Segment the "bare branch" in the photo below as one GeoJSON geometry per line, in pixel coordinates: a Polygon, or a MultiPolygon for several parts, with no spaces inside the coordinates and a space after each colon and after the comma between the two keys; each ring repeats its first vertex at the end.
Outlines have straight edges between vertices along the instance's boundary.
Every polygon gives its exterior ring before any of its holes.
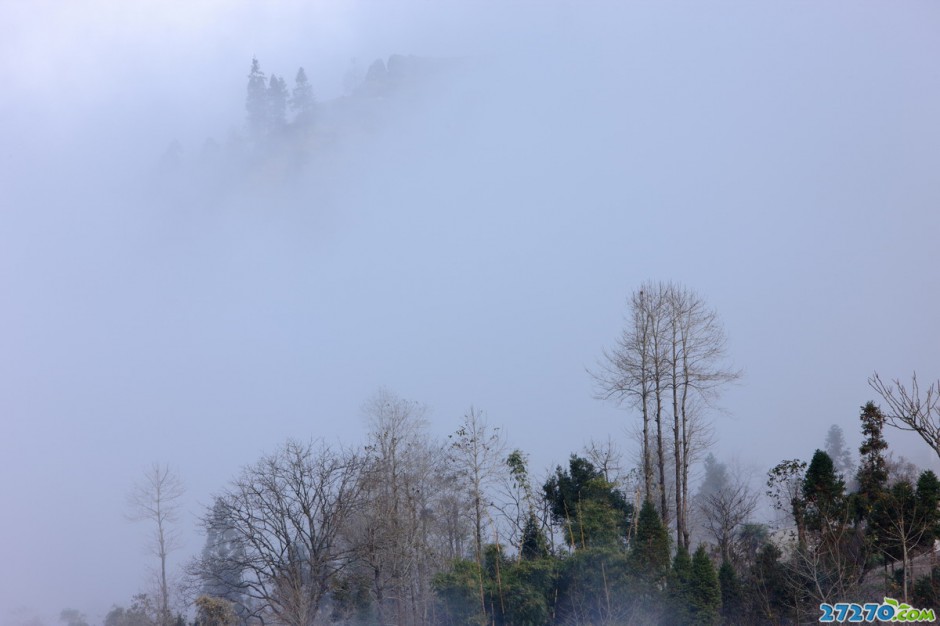
{"type": "Polygon", "coordinates": [[[910,387],[906,387],[899,379],[894,379],[892,384],[886,384],[876,372],[869,380],[869,384],[883,400],[889,409],[884,413],[888,424],[898,429],[917,433],[934,451],[940,458],[940,381],[930,384],[922,396],[916,373],[912,375],[910,387]]]}

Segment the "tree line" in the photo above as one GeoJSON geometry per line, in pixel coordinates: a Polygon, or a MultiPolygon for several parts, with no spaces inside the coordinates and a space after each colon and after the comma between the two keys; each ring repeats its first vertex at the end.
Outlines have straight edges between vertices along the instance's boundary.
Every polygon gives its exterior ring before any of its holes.
{"type": "MultiPolygon", "coordinates": [[[[855,465],[837,426],[809,460],[784,460],[768,471],[766,494],[780,516],[777,525],[754,520],[760,495],[745,473],[707,454],[708,414],[722,388],[741,375],[726,362],[725,335],[716,312],[696,292],[672,283],[646,283],[630,296],[623,332],[592,372],[600,396],[625,406],[638,428],[637,458],[628,460],[612,442],[592,442],[544,477],[533,476],[525,451],[510,447],[501,431],[472,406],[451,435],[443,441],[428,434],[426,407],[382,389],[363,406],[369,425],[364,444],[353,448],[294,438],[245,467],[216,497],[200,518],[206,545],[185,567],[184,584],[173,603],[166,575],[159,579],[156,592],[136,597],[130,608],[114,607],[105,626],[185,626],[189,614],[193,626],[268,624],[428,625],[445,624],[795,624],[818,619],[820,604],[890,596],[932,607],[940,601],[940,571],[934,567],[933,546],[940,530],[940,482],[934,474],[900,462],[888,453],[884,427],[912,424],[925,431],[939,419],[935,385],[923,397],[918,386],[886,385],[875,375],[870,382],[890,409],[886,414],[872,401],[863,406],[858,420],[863,439],[855,465]],[[701,460],[705,478],[693,493],[690,468],[701,460]]],[[[165,572],[179,484],[168,470],[156,465],[134,493],[134,512],[155,526],[154,552],[165,572]]]]}
{"type": "MultiPolygon", "coordinates": [[[[305,67],[299,67],[293,75],[292,87],[282,74],[264,72],[258,57],[253,57],[248,71],[243,103],[244,121],[237,129],[231,129],[223,144],[209,136],[191,162],[202,167],[196,170],[204,179],[227,184],[248,172],[259,170],[279,180],[297,174],[321,147],[335,145],[341,134],[372,130],[383,116],[384,100],[417,84],[424,78],[437,75],[451,66],[448,61],[394,54],[386,61],[377,58],[364,72],[354,63],[348,68],[343,81],[344,95],[327,102],[319,101],[305,67]]],[[[159,158],[158,171],[165,175],[177,175],[185,171],[183,145],[177,140],[172,140],[159,158]]]]}
{"type": "Polygon", "coordinates": [[[308,128],[313,124],[316,104],[312,86],[303,67],[298,68],[295,76],[293,89],[289,92],[284,78],[273,73],[266,77],[257,58],[253,58],[248,76],[245,106],[246,112],[246,126],[249,137],[258,143],[282,136],[289,126],[287,117],[289,109],[294,115],[290,125],[298,129],[308,128]]]}

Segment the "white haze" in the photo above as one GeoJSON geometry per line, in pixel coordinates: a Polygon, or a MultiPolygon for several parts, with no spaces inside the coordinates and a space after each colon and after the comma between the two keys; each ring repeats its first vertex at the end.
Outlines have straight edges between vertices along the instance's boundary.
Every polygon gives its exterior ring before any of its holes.
{"type": "MultiPolygon", "coordinates": [[[[124,493],[151,461],[169,463],[187,483],[183,549],[173,555],[174,568],[202,546],[195,522],[207,501],[243,466],[291,435],[355,443],[363,434],[359,405],[381,385],[431,406],[434,433],[447,434],[473,403],[542,469],[563,461],[590,439],[612,435],[627,447],[633,414],[595,400],[587,369],[619,333],[626,296],[645,279],[676,280],[700,292],[723,316],[732,360],[746,372],[715,413],[716,453],[765,470],[783,458],[809,458],[835,422],[857,446],[857,408],[872,397],[869,375],[940,377],[937,286],[940,172],[940,9],[935,3],[681,3],[231,2],[13,2],[0,4],[0,422],[0,492],[4,508],[0,546],[0,616],[12,626],[37,615],[51,626],[62,607],[78,608],[98,624],[112,603],[126,604],[147,582],[144,528],[124,521],[124,493]],[[452,71],[380,110],[384,122],[317,154],[306,175],[288,181],[262,175],[216,187],[196,164],[207,136],[224,144],[243,125],[245,84],[251,57],[289,82],[302,64],[324,104],[340,96],[351,58],[362,66],[396,53],[451,60],[452,71]],[[177,138],[192,186],[172,189],[156,174],[161,153],[177,138]]],[[[905,438],[903,452],[924,467],[937,462],[925,445],[905,438]]]]}

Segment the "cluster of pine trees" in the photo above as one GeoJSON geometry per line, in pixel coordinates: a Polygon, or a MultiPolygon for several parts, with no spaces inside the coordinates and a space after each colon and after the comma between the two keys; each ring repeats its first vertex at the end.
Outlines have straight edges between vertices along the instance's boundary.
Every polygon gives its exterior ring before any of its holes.
{"type": "Polygon", "coordinates": [[[862,436],[857,471],[849,477],[839,471],[832,455],[818,449],[809,463],[798,460],[782,461],[769,472],[768,494],[793,526],[780,542],[788,554],[782,562],[785,584],[779,588],[776,603],[796,619],[805,619],[816,614],[819,604],[851,601],[844,598],[874,598],[892,596],[927,607],[938,606],[935,542],[940,535],[940,482],[932,470],[919,471],[909,463],[896,461],[887,451],[888,445],[883,433],[887,420],[879,407],[871,401],[862,407],[860,417],[862,436]]]}
{"type": "Polygon", "coordinates": [[[289,93],[285,79],[273,73],[267,79],[257,58],[253,58],[248,78],[246,101],[246,126],[249,137],[258,144],[282,137],[288,128],[303,129],[312,127],[314,120],[316,103],[311,85],[303,67],[298,68],[293,88],[289,93]],[[288,110],[293,113],[292,121],[288,124],[288,110]]]}

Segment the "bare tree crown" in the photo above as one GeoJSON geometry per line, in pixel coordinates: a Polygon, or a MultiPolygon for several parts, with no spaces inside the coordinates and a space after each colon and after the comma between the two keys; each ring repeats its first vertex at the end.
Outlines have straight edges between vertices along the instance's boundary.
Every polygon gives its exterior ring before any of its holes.
{"type": "Polygon", "coordinates": [[[885,413],[887,423],[896,428],[917,433],[934,451],[940,458],[940,380],[931,384],[922,392],[915,372],[912,376],[911,384],[907,386],[898,379],[894,379],[891,383],[885,383],[876,372],[869,380],[869,384],[878,394],[888,407],[885,413]]]}

